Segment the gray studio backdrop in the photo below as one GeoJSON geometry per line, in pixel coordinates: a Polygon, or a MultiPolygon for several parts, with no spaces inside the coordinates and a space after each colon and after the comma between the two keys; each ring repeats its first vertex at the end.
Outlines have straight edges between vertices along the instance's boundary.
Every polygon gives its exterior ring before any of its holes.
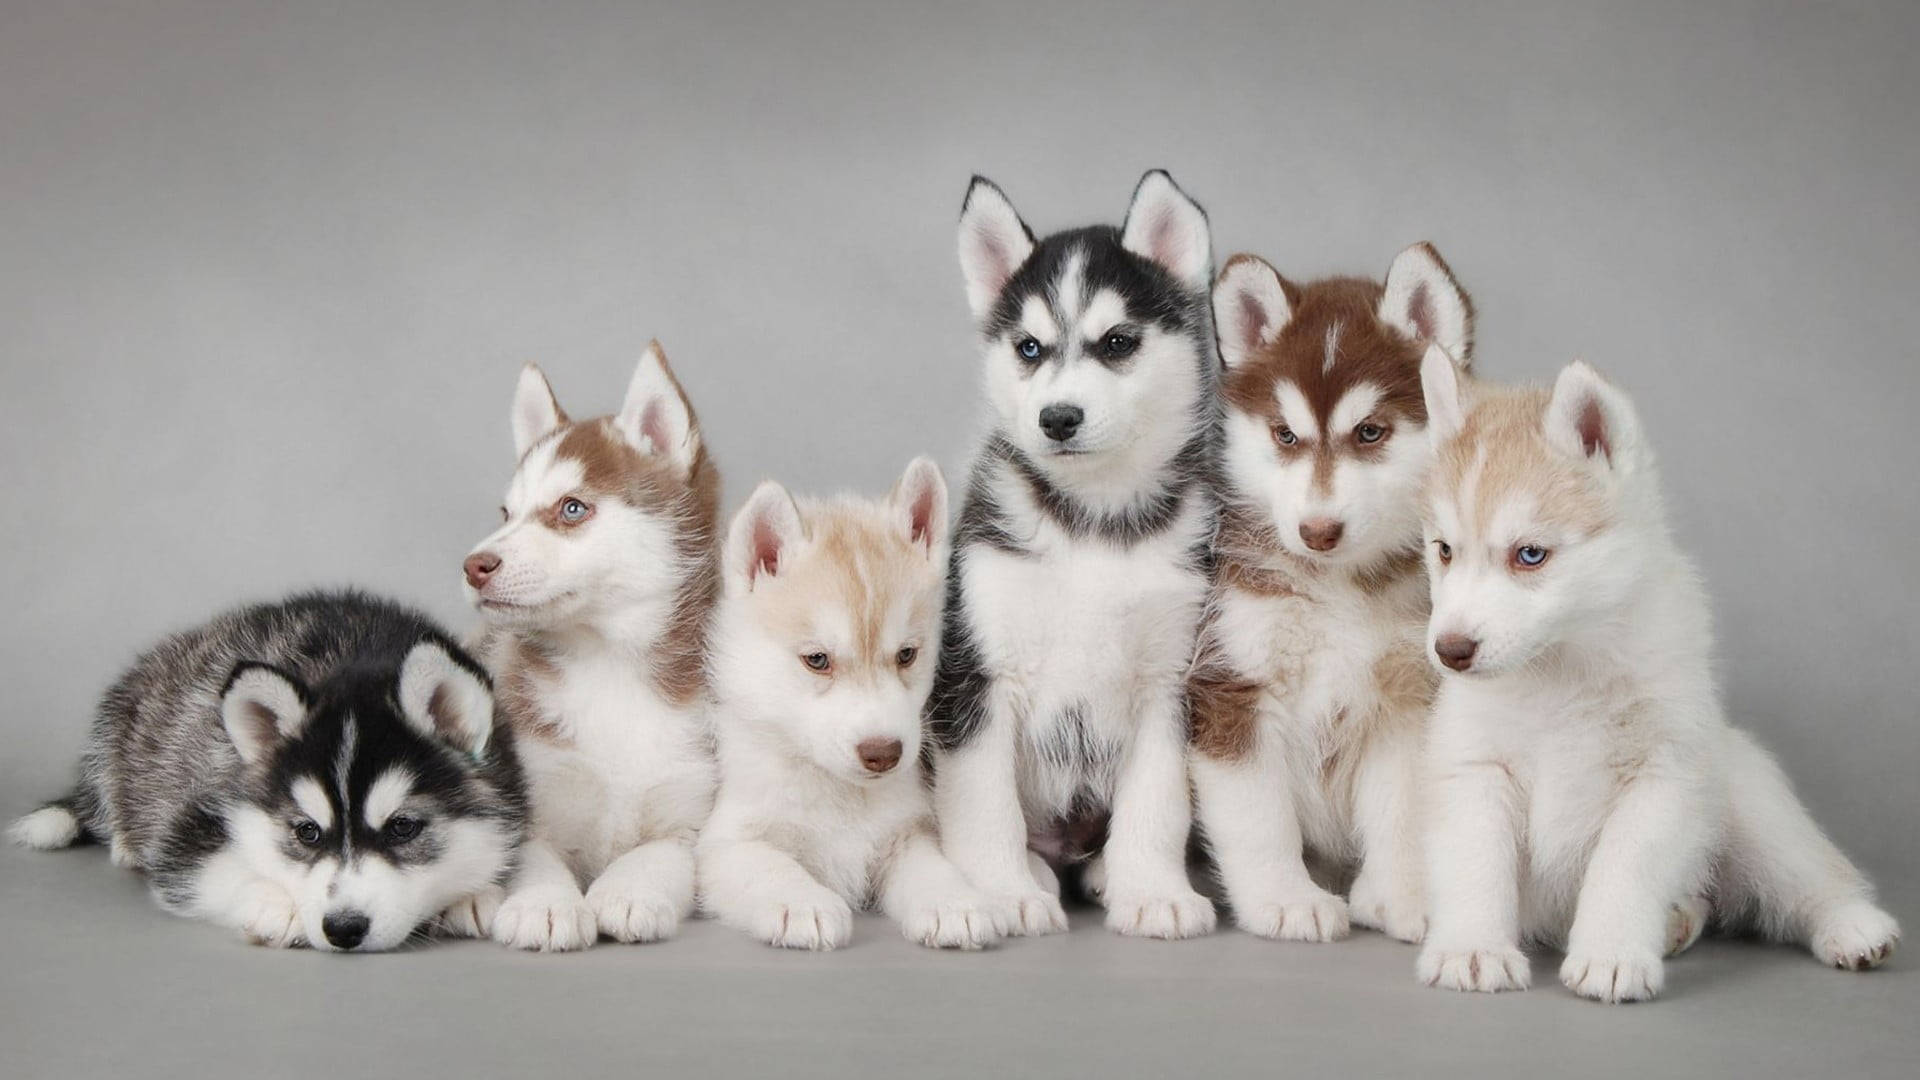
{"type": "MultiPolygon", "coordinates": [[[[0,445],[3,449],[0,812],[12,815],[62,785],[98,688],[150,637],[230,602],[346,581],[396,593],[464,626],[457,565],[492,525],[511,461],[506,408],[518,365],[537,359],[576,415],[613,409],[646,339],[662,339],[724,471],[729,511],[763,475],[806,489],[882,490],[914,453],[931,452],[957,475],[977,420],[976,367],[954,251],[954,219],[970,173],[991,175],[1039,230],[1118,217],[1141,170],[1164,165],[1210,211],[1218,257],[1250,249],[1294,276],[1381,271],[1403,245],[1433,240],[1477,299],[1480,370],[1501,378],[1545,378],[1570,357],[1585,356],[1635,392],[1663,456],[1679,531],[1712,582],[1731,708],[1781,754],[1820,818],[1883,880],[1913,880],[1920,654],[1916,625],[1920,273],[1914,4],[1294,4],[829,5],[1,3],[0,10],[0,445]]],[[[1911,893],[1889,890],[1895,912],[1915,917],[1911,893]]]]}

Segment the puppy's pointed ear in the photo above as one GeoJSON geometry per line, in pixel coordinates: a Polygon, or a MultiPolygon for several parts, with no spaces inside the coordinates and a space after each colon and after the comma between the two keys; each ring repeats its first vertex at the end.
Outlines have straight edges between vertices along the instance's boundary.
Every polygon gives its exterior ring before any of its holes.
{"type": "Polygon", "coordinates": [[[750,590],[762,577],[778,577],[796,546],[805,539],[804,526],[792,497],[778,481],[766,480],[758,486],[732,521],[727,538],[725,559],[727,578],[750,590]]]}
{"type": "Polygon", "coordinates": [[[268,664],[248,661],[238,664],[229,677],[221,696],[222,721],[230,739],[244,762],[253,765],[264,763],[281,743],[296,736],[306,723],[309,704],[307,689],[293,676],[268,664]]]}
{"type": "Polygon", "coordinates": [[[1427,428],[1429,437],[1435,447],[1441,446],[1459,433],[1465,425],[1465,404],[1460,383],[1460,368],[1437,343],[1429,342],[1421,366],[1422,385],[1427,415],[1427,428]]]}
{"type": "Polygon", "coordinates": [[[1437,342],[1463,370],[1471,366],[1473,315],[1472,302],[1432,245],[1421,242],[1402,251],[1390,265],[1377,317],[1414,340],[1437,342]]]}
{"type": "Polygon", "coordinates": [[[616,418],[616,426],[629,443],[644,453],[668,460],[683,476],[690,474],[700,446],[698,427],[691,405],[669,367],[658,340],[651,342],[637,365],[622,407],[616,418]]]}
{"type": "Polygon", "coordinates": [[[442,643],[429,639],[418,642],[408,653],[402,665],[398,685],[398,696],[403,716],[421,732],[477,759],[484,753],[493,728],[493,697],[489,678],[473,661],[452,651],[442,643]]]}
{"type": "Polygon", "coordinates": [[[512,409],[511,420],[516,456],[523,457],[529,448],[569,421],[559,405],[542,370],[530,361],[522,369],[517,385],[512,409]]]}
{"type": "Polygon", "coordinates": [[[1137,186],[1121,233],[1124,248],[1158,264],[1191,289],[1205,289],[1212,272],[1211,240],[1207,217],[1202,209],[1177,186],[1165,170],[1147,171],[1137,186]]]}
{"type": "Polygon", "coordinates": [[[1632,471],[1641,463],[1644,452],[1637,414],[1629,398],[1585,362],[1576,360],[1561,370],[1543,419],[1543,430],[1550,444],[1568,455],[1591,461],[1621,475],[1632,471]]]}
{"type": "Polygon", "coordinates": [[[1241,253],[1230,259],[1215,282],[1212,293],[1213,314],[1223,363],[1228,370],[1237,369],[1260,350],[1274,341],[1291,318],[1291,306],[1284,283],[1276,270],[1260,257],[1241,253]]]}
{"type": "Polygon", "coordinates": [[[1032,253],[1035,242],[1033,235],[999,187],[984,177],[974,176],[963,204],[959,227],[959,257],[971,310],[976,322],[984,321],[1007,282],[1032,253]]]}
{"type": "Polygon", "coordinates": [[[931,558],[943,552],[948,532],[947,512],[948,500],[947,488],[942,472],[935,462],[924,456],[912,460],[893,489],[889,501],[897,526],[910,542],[920,545],[931,558]]]}

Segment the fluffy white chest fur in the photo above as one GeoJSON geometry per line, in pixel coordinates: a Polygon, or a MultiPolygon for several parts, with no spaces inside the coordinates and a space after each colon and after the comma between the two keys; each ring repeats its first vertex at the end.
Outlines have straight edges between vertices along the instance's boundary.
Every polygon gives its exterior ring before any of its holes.
{"type": "Polygon", "coordinates": [[[1083,786],[1104,800],[1111,797],[1115,769],[1135,734],[1139,704],[1165,696],[1180,680],[1191,659],[1194,631],[1206,593],[1206,580],[1187,566],[1186,556],[1203,538],[1204,510],[1190,504],[1172,529],[1128,548],[1072,537],[1054,523],[1035,514],[1025,554],[1014,555],[981,546],[970,551],[962,571],[974,637],[985,667],[996,675],[1019,720],[1021,788],[1030,812],[1042,817],[1064,813],[1083,786]]]}
{"type": "Polygon", "coordinates": [[[591,882],[618,856],[649,841],[671,838],[691,841],[711,806],[716,779],[703,704],[677,705],[662,698],[640,664],[621,650],[582,651],[568,656],[541,688],[556,729],[556,739],[526,739],[524,757],[535,809],[533,830],[555,848],[580,880],[591,882]]]}

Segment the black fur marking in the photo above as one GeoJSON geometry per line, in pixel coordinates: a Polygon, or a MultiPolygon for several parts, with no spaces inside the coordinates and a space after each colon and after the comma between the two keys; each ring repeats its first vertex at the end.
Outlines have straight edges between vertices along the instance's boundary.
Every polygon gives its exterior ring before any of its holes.
{"type": "Polygon", "coordinates": [[[1138,322],[1156,324],[1170,333],[1190,335],[1210,333],[1205,296],[1188,290],[1162,266],[1128,251],[1121,242],[1121,230],[1103,224],[1059,232],[1045,238],[1007,282],[980,330],[989,341],[1004,337],[1020,328],[1023,307],[1028,296],[1048,293],[1060,279],[1068,262],[1077,255],[1082,258],[1080,296],[1073,298],[1079,305],[1102,290],[1111,290],[1120,296],[1128,313],[1138,322]]]}

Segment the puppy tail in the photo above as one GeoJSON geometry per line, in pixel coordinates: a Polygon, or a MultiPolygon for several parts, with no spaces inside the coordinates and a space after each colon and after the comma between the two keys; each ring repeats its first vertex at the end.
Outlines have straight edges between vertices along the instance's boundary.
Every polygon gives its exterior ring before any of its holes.
{"type": "Polygon", "coordinates": [[[86,832],[74,808],[74,800],[70,798],[51,802],[13,822],[8,831],[8,838],[17,845],[38,850],[51,850],[69,847],[87,838],[86,832]]]}

